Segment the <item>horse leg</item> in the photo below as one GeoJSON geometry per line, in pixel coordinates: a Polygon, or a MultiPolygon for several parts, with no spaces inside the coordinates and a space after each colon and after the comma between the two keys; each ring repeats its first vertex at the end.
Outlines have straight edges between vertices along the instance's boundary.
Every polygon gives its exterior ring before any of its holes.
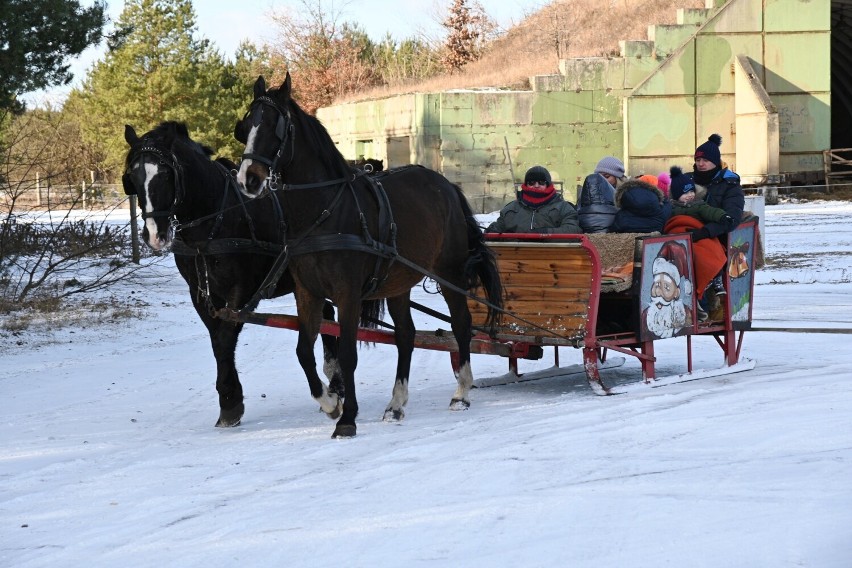
{"type": "Polygon", "coordinates": [[[306,376],[312,397],[320,404],[321,410],[333,420],[341,414],[341,398],[337,393],[331,392],[320,378],[316,369],[316,360],[314,354],[314,344],[318,334],[322,316],[323,299],[314,297],[308,294],[297,291],[296,295],[299,324],[299,331],[296,350],[298,360],[306,376]]]}
{"type": "Polygon", "coordinates": [[[451,318],[451,327],[458,346],[458,370],[454,370],[458,386],[451,400],[449,410],[465,410],[469,408],[470,404],[469,394],[473,384],[473,377],[470,364],[470,344],[472,336],[472,319],[467,304],[466,297],[449,289],[442,289],[443,296],[448,306],[451,318]]]}
{"type": "MultiPolygon", "coordinates": [[[[338,360],[338,339],[330,335],[321,335],[321,339],[323,346],[323,372],[329,380],[329,392],[336,393],[341,400],[344,395],[344,390],[338,360]]],[[[323,307],[323,318],[331,321],[335,321],[335,312],[332,302],[325,301],[323,307]]]]}
{"type": "Polygon", "coordinates": [[[389,313],[394,323],[394,333],[398,356],[396,376],[391,399],[384,413],[383,421],[401,421],[404,417],[404,407],[408,401],[408,385],[411,361],[414,346],[415,330],[410,310],[410,290],[404,294],[393,298],[388,298],[386,302],[389,313]]]}
{"type": "Polygon", "coordinates": [[[228,323],[213,317],[209,314],[205,306],[198,306],[193,297],[193,303],[198,314],[207,328],[217,366],[216,388],[219,396],[220,415],[214,426],[219,427],[233,427],[239,425],[244,412],[243,391],[235,365],[235,353],[238,337],[243,327],[242,323],[236,324],[228,323]]]}
{"type": "Polygon", "coordinates": [[[338,315],[340,327],[340,336],[338,346],[339,363],[346,395],[343,400],[342,413],[331,438],[350,438],[356,436],[356,425],[355,421],[358,411],[358,406],[355,388],[354,373],[357,366],[357,333],[360,316],[361,304],[357,288],[348,297],[338,302],[338,315]]]}

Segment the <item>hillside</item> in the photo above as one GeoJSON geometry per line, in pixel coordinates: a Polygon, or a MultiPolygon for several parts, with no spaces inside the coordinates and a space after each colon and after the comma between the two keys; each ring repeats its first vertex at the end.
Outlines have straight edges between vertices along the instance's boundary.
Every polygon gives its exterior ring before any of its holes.
{"type": "Polygon", "coordinates": [[[619,55],[619,40],[646,39],[648,26],[655,24],[675,24],[678,8],[704,8],[704,2],[699,0],[626,0],[605,4],[595,0],[556,0],[527,17],[496,40],[480,60],[466,66],[461,73],[442,75],[422,82],[375,89],[359,93],[337,102],[348,102],[410,92],[426,92],[466,88],[499,88],[523,90],[530,88],[528,77],[558,72],[559,59],[596,56],[619,55]]]}

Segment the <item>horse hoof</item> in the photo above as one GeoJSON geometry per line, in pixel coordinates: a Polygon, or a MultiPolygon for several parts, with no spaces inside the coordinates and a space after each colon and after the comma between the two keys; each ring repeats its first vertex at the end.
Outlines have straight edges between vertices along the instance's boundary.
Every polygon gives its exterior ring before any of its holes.
{"type": "Polygon", "coordinates": [[[238,426],[244,413],[244,404],[239,404],[239,405],[227,411],[223,409],[220,412],[220,416],[215,425],[215,427],[224,428],[238,426]]]}
{"type": "Polygon", "coordinates": [[[330,412],[326,412],[320,407],[320,411],[324,413],[329,419],[335,420],[339,418],[342,414],[342,404],[337,406],[330,412]]]}
{"type": "Polygon", "coordinates": [[[460,411],[467,410],[470,406],[470,401],[462,399],[457,399],[453,398],[448,408],[453,411],[460,411]]]}
{"type": "Polygon", "coordinates": [[[344,425],[338,424],[335,429],[332,435],[332,439],[343,438],[354,438],[356,435],[356,425],[354,424],[348,425],[350,424],[344,425]]]}
{"type": "Polygon", "coordinates": [[[235,427],[239,425],[241,421],[241,417],[237,417],[236,419],[227,419],[221,416],[216,423],[214,427],[221,428],[235,427]]]}
{"type": "Polygon", "coordinates": [[[383,417],[383,421],[388,422],[399,422],[404,418],[405,414],[403,409],[395,410],[391,408],[387,408],[384,413],[383,417]]]}

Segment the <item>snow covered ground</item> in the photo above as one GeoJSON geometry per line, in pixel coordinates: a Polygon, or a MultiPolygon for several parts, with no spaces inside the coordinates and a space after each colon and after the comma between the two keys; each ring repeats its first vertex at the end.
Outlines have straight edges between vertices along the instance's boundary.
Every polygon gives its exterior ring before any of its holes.
{"type": "MultiPolygon", "coordinates": [[[[357,378],[360,413],[357,439],[330,440],[333,423],[319,413],[294,356],[295,332],[250,326],[243,333],[237,355],[246,397],[246,414],[239,428],[213,429],[218,414],[214,364],[206,331],[192,310],[186,287],[169,259],[152,267],[148,285],[113,292],[143,298],[149,306],[143,319],[18,336],[0,335],[0,392],[8,405],[0,424],[0,567],[78,566],[397,566],[795,567],[848,568],[852,563],[852,354],[849,334],[747,332],[742,355],[758,361],[754,371],[615,397],[595,397],[581,375],[475,390],[470,411],[449,412],[454,382],[446,353],[415,351],[407,418],[398,425],[380,421],[391,392],[395,355],[390,346],[361,347],[357,378]]],[[[766,254],[784,261],[758,272],[754,298],[755,327],[852,328],[852,202],[766,206],[766,254]]],[[[685,370],[684,339],[657,342],[660,374],[685,370]]],[[[721,352],[709,337],[696,339],[696,367],[721,366],[721,352]]],[[[507,363],[498,357],[474,356],[476,377],[504,374],[507,363]]],[[[623,367],[602,373],[611,384],[637,379],[642,373],[631,357],[623,367]]],[[[263,303],[263,311],[293,311],[292,297],[263,303]]],[[[542,362],[522,362],[522,372],[552,366],[550,352],[542,362]]],[[[440,300],[418,289],[415,300],[441,308],[440,300]]],[[[561,364],[579,363],[579,351],[562,349],[561,364]]],[[[437,327],[421,315],[417,327],[437,327]]]]}

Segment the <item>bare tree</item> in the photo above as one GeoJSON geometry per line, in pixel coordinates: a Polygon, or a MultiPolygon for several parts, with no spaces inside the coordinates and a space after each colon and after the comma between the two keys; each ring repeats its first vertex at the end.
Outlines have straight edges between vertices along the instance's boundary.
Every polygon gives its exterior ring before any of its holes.
{"type": "Polygon", "coordinates": [[[80,294],[101,290],[132,275],[139,268],[130,264],[128,225],[109,224],[104,215],[97,218],[82,206],[92,198],[91,181],[87,184],[80,178],[78,167],[69,165],[78,161],[80,147],[74,143],[73,126],[62,122],[60,114],[47,111],[33,111],[16,118],[7,130],[0,146],[0,309],[8,311],[38,304],[59,307],[65,299],[80,294]]]}
{"type": "Polygon", "coordinates": [[[341,12],[324,8],[322,0],[300,0],[301,8],[291,9],[287,12],[272,14],[279,31],[277,38],[271,49],[273,61],[278,63],[276,75],[271,78],[272,85],[282,80],[288,70],[293,78],[295,96],[304,109],[312,114],[320,107],[329,105],[338,97],[375,86],[380,83],[380,76],[372,66],[372,50],[374,46],[365,33],[356,25],[343,22],[341,12]]]}
{"type": "Polygon", "coordinates": [[[443,59],[443,63],[446,69],[451,72],[461,69],[465,64],[478,59],[489,42],[496,36],[498,28],[495,22],[488,16],[480,2],[476,0],[454,0],[447,16],[440,24],[448,30],[443,59]]]}

